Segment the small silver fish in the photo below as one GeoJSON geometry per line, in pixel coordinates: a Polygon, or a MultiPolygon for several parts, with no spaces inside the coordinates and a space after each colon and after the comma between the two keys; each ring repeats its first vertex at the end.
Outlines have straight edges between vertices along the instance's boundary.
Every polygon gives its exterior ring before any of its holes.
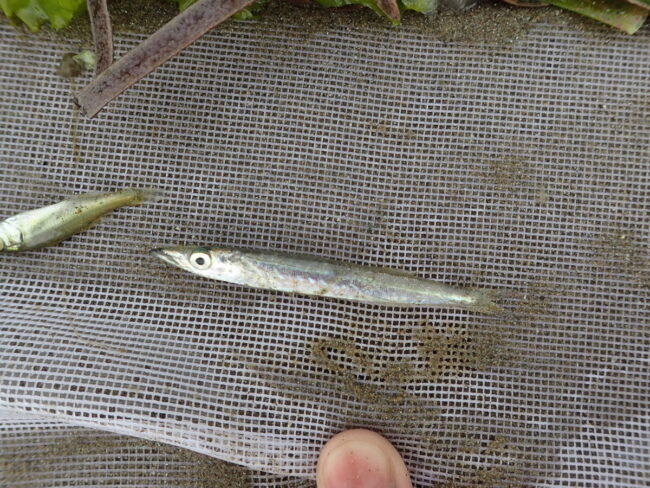
{"type": "Polygon", "coordinates": [[[52,205],[24,212],[11,217],[0,223],[0,251],[7,251],[11,252],[32,250],[57,244],[75,234],[85,231],[91,227],[104,215],[122,206],[135,206],[149,200],[155,199],[159,195],[155,190],[147,189],[126,189],[111,193],[91,193],[79,195],[52,205]]]}
{"type": "Polygon", "coordinates": [[[477,289],[463,289],[424,279],[399,271],[335,262],[313,257],[261,251],[247,251],[216,247],[177,246],[151,250],[152,254],[169,263],[203,277],[259,288],[357,301],[366,303],[396,306],[426,306],[460,308],[488,314],[502,313],[502,309],[491,300],[489,291],[477,289]]]}

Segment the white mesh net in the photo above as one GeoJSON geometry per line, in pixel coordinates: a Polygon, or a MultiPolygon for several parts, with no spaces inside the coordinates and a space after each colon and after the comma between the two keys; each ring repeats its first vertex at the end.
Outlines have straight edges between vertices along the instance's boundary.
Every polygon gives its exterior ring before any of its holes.
{"type": "MultiPolygon", "coordinates": [[[[129,91],[91,122],[76,114],[70,100],[75,86],[54,74],[65,46],[40,37],[19,37],[8,25],[0,28],[0,73],[3,143],[0,149],[0,180],[4,217],[79,193],[135,186],[160,188],[167,194],[163,202],[119,210],[91,230],[51,249],[0,258],[0,407],[24,415],[3,420],[2,466],[50,455],[70,436],[103,440],[110,446],[81,448],[43,463],[39,480],[15,478],[17,469],[0,471],[1,486],[100,486],[203,486],[200,479],[187,479],[187,467],[209,462],[177,456],[172,449],[115,435],[122,434],[182,447],[255,470],[248,480],[258,486],[302,484],[262,473],[312,479],[318,450],[331,435],[347,427],[368,427],[385,435],[403,454],[417,487],[444,484],[499,486],[646,486],[650,477],[649,416],[650,173],[649,28],[634,36],[585,33],[563,25],[538,24],[516,43],[505,45],[443,43],[411,28],[331,26],[317,30],[269,22],[233,24],[208,35],[129,91]],[[491,317],[459,311],[389,308],[255,290],[206,280],[167,266],[145,253],[151,247],[172,244],[212,244],[287,251],[402,269],[449,283],[501,289],[509,316],[491,317]]],[[[122,34],[117,40],[118,53],[136,44],[143,36],[122,34]]]]}
{"type": "Polygon", "coordinates": [[[241,488],[252,486],[282,486],[290,488],[302,488],[310,486],[308,481],[283,477],[247,470],[211,457],[159,443],[70,425],[65,423],[20,415],[8,416],[6,412],[0,412],[0,470],[2,486],[15,488],[92,486],[117,487],[241,488]]]}

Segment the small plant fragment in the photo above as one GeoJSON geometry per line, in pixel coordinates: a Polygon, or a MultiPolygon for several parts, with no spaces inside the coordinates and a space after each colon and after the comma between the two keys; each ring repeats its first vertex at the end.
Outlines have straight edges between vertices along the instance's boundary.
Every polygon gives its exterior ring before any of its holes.
{"type": "Polygon", "coordinates": [[[62,58],[56,73],[65,78],[73,78],[80,75],[85,71],[95,69],[97,62],[96,56],[94,52],[89,50],[85,50],[79,53],[65,53],[62,58]]]}
{"type": "Polygon", "coordinates": [[[629,34],[634,34],[643,24],[647,17],[649,12],[648,7],[644,8],[627,2],[623,0],[545,0],[550,4],[578,13],[617,28],[629,34]]]}
{"type": "Polygon", "coordinates": [[[204,34],[254,2],[254,0],[201,0],[177,16],[139,45],[123,56],[98,76],[76,96],[77,103],[89,117],[93,117],[111,101],[142,78],[154,70],[204,34]]]}

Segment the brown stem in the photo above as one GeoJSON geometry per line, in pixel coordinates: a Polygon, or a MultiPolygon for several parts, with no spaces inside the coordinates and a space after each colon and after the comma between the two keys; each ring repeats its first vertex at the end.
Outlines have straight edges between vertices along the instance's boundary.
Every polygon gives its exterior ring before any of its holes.
{"type": "Polygon", "coordinates": [[[77,94],[76,101],[87,116],[93,117],[113,99],[207,32],[256,0],[201,0],[177,16],[143,42],[114,63],[77,94]]]}
{"type": "Polygon", "coordinates": [[[400,20],[400,11],[396,0],[377,0],[377,6],[391,19],[398,21],[400,20]]]}
{"type": "Polygon", "coordinates": [[[92,33],[94,41],[95,51],[98,57],[97,67],[95,73],[99,74],[109,67],[113,61],[113,48],[112,29],[110,15],[107,6],[106,0],[87,0],[87,6],[90,18],[92,33]]]}

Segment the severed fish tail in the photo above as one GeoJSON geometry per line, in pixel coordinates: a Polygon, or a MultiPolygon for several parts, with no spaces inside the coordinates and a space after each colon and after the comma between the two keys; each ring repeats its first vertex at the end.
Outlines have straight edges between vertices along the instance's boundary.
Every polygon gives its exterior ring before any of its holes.
{"type": "Polygon", "coordinates": [[[126,192],[133,192],[134,195],[132,201],[128,204],[131,206],[137,206],[142,204],[146,202],[153,202],[160,201],[164,197],[163,192],[157,189],[151,188],[130,188],[123,190],[126,192]]]}
{"type": "Polygon", "coordinates": [[[501,315],[505,314],[505,310],[493,300],[498,299],[499,293],[493,289],[477,288],[470,291],[471,296],[476,300],[471,305],[467,305],[465,308],[469,310],[491,315],[501,315]]]}

